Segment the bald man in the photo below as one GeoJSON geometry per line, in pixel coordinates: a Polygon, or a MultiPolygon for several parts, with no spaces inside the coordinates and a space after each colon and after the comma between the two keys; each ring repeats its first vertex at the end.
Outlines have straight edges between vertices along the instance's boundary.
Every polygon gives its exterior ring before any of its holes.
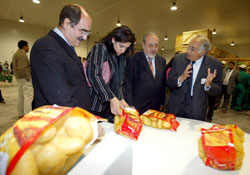
{"type": "Polygon", "coordinates": [[[157,54],[159,46],[159,38],[155,33],[151,32],[144,35],[142,45],[144,51],[138,52],[128,59],[127,60],[126,65],[124,82],[125,92],[125,100],[128,102],[129,106],[134,106],[138,110],[140,114],[142,114],[149,109],[154,109],[160,111],[164,110],[165,101],[166,65],[166,60],[162,57],[157,54]]]}
{"type": "Polygon", "coordinates": [[[32,48],[30,57],[32,81],[34,88],[34,94],[33,109],[45,105],[51,105],[56,104],[61,106],[80,107],[89,110],[90,106],[90,100],[89,89],[84,74],[83,67],[81,61],[76,54],[74,47],[79,47],[81,40],[87,40],[87,38],[90,33],[92,24],[92,20],[89,14],[82,6],[76,4],[64,6],[60,13],[59,21],[59,25],[52,30],[45,36],[36,41],[32,48]]]}

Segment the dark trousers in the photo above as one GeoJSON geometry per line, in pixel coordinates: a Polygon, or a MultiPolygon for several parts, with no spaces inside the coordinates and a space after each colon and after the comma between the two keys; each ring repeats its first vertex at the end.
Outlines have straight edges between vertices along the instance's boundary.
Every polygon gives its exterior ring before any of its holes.
{"type": "Polygon", "coordinates": [[[218,97],[214,96],[209,96],[208,101],[208,109],[207,116],[207,120],[212,120],[213,115],[215,108],[216,98],[218,97]]]}
{"type": "Polygon", "coordinates": [[[222,94],[224,97],[224,101],[222,107],[223,108],[227,109],[228,107],[229,102],[230,100],[231,94],[228,94],[227,91],[227,85],[223,85],[222,88],[222,94]]]}
{"type": "Polygon", "coordinates": [[[2,96],[1,89],[0,90],[0,102],[4,101],[4,100],[2,96]]]}

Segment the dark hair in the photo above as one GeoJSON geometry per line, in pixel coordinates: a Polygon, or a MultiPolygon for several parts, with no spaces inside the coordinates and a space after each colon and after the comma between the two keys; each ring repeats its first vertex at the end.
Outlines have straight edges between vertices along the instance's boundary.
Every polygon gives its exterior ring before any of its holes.
{"type": "Polygon", "coordinates": [[[19,49],[23,49],[23,47],[28,45],[28,42],[23,40],[20,40],[18,43],[18,47],[19,49]]]}
{"type": "Polygon", "coordinates": [[[114,28],[113,30],[104,37],[102,38],[100,42],[105,44],[109,51],[115,53],[114,46],[113,48],[112,38],[114,38],[116,42],[117,41],[122,43],[129,42],[131,43],[130,47],[128,48],[124,54],[125,56],[133,52],[134,45],[135,39],[136,41],[134,33],[129,29],[130,28],[126,26],[122,26],[120,27],[114,28]]]}
{"type": "Polygon", "coordinates": [[[234,67],[235,63],[233,62],[229,62],[228,65],[231,64],[233,64],[234,67]]]}
{"type": "Polygon", "coordinates": [[[71,22],[70,23],[71,27],[73,27],[78,24],[81,18],[81,9],[78,5],[74,5],[70,4],[72,5],[65,5],[61,11],[60,13],[59,20],[59,25],[61,26],[63,23],[65,19],[66,18],[70,19],[71,22]]]}

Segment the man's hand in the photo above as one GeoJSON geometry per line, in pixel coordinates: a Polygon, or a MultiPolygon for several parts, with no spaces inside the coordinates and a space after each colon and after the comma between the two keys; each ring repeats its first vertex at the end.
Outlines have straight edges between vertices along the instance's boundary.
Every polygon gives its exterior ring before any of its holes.
{"type": "Polygon", "coordinates": [[[216,76],[217,69],[216,71],[216,68],[212,74],[210,68],[208,68],[208,74],[206,80],[206,84],[205,82],[206,87],[209,87],[211,84],[213,80],[216,76]]]}
{"type": "Polygon", "coordinates": [[[185,80],[190,77],[190,75],[192,72],[191,67],[192,69],[192,64],[191,63],[189,64],[188,65],[182,74],[182,75],[179,76],[179,82],[181,83],[185,80]]]}
{"type": "Polygon", "coordinates": [[[110,106],[111,112],[112,114],[122,116],[121,106],[121,102],[115,97],[111,99],[110,102],[110,106]]]}

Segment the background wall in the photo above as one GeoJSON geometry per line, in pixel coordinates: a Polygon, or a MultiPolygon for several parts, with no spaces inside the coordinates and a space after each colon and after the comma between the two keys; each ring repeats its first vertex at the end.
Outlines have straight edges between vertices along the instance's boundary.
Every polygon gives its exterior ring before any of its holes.
{"type": "MultiPolygon", "coordinates": [[[[37,39],[47,34],[50,29],[41,26],[22,23],[10,21],[2,20],[0,20],[0,62],[4,63],[6,61],[11,62],[13,54],[15,53],[18,48],[17,44],[19,40],[25,40],[29,42],[29,46],[31,50],[32,46],[37,39]]],[[[78,55],[82,57],[86,57],[87,55],[87,49],[88,49],[86,41],[82,41],[80,47],[75,48],[78,55]]],[[[29,51],[28,56],[30,53],[29,51]]]]}

